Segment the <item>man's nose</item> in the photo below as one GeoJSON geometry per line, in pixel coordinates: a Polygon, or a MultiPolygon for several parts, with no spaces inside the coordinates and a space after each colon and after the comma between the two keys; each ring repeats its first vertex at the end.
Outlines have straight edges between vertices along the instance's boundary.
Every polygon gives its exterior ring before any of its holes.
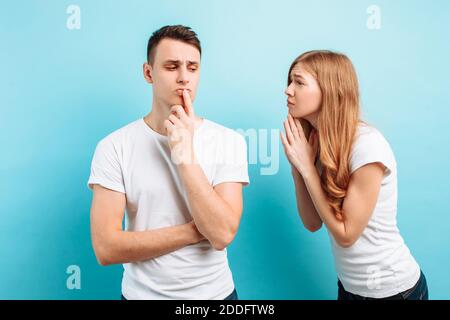
{"type": "Polygon", "coordinates": [[[189,76],[187,71],[184,67],[180,68],[180,69],[177,81],[179,83],[185,84],[189,83],[189,76]]]}

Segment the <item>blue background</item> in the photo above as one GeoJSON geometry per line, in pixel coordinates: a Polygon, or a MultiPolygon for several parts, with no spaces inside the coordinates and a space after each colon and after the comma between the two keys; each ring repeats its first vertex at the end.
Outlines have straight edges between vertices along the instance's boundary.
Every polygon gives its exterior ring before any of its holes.
{"type": "MultiPolygon", "coordinates": [[[[281,129],[287,111],[283,92],[290,63],[298,54],[311,49],[331,49],[346,53],[353,61],[359,75],[364,118],[379,128],[390,142],[398,162],[399,193],[398,212],[399,227],[409,247],[426,274],[432,299],[449,299],[450,279],[448,275],[450,256],[450,213],[448,207],[450,112],[449,32],[450,1],[208,1],[176,1],[2,1],[0,13],[0,143],[1,147],[0,180],[0,299],[117,299],[120,295],[122,266],[101,267],[97,264],[90,241],[89,212],[92,193],[86,186],[92,156],[97,142],[107,134],[149,112],[151,105],[151,87],[144,82],[141,69],[145,56],[147,40],[153,31],[166,24],[183,24],[191,26],[198,34],[203,46],[202,78],[195,106],[198,114],[232,128],[281,129]],[[81,7],[81,30],[66,29],[67,8],[71,3],[81,7]],[[68,290],[66,269],[70,264],[81,267],[81,290],[68,290]],[[369,30],[366,25],[369,14],[365,11],[373,3],[381,8],[381,30],[369,30]]],[[[261,164],[252,164],[249,169],[251,185],[245,189],[245,209],[238,235],[229,249],[229,260],[240,297],[244,299],[335,299],[337,294],[336,279],[328,235],[325,229],[313,234],[307,232],[302,226],[296,210],[294,189],[289,166],[279,145],[280,169],[277,175],[260,175],[261,164]]]]}

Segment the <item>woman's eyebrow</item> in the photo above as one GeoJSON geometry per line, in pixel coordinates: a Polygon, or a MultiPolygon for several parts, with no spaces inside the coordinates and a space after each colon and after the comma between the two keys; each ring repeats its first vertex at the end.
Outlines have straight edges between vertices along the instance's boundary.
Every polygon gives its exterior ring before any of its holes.
{"type": "Polygon", "coordinates": [[[295,73],[294,76],[297,77],[301,78],[301,79],[305,80],[303,76],[299,73],[295,73]]]}

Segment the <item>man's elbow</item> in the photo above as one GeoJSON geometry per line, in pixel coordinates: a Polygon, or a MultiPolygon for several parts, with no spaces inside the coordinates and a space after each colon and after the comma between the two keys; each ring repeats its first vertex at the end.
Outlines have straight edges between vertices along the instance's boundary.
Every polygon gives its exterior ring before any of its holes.
{"type": "Polygon", "coordinates": [[[112,265],[116,263],[114,259],[113,246],[104,239],[100,240],[93,241],[93,245],[94,251],[98,264],[102,266],[107,266],[112,265]]]}
{"type": "Polygon", "coordinates": [[[105,257],[97,257],[97,261],[99,265],[104,266],[108,266],[113,264],[110,260],[105,257]]]}
{"type": "Polygon", "coordinates": [[[211,244],[214,249],[218,251],[221,251],[225,249],[228,245],[228,244],[222,241],[217,241],[217,240],[215,241],[211,241],[211,244]]]}
{"type": "Polygon", "coordinates": [[[219,251],[223,250],[229,246],[234,239],[236,232],[232,231],[226,231],[228,232],[223,232],[220,236],[210,240],[211,244],[214,249],[219,251]]]}
{"type": "Polygon", "coordinates": [[[96,259],[99,265],[104,266],[108,266],[112,264],[113,264],[112,260],[108,252],[109,251],[104,248],[100,248],[100,247],[101,246],[98,245],[94,246],[94,251],[96,259]]]}

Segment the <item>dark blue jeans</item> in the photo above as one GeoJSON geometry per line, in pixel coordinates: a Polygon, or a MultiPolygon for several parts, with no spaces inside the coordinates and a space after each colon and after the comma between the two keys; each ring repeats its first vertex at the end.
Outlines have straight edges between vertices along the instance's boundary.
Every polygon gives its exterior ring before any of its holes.
{"type": "MultiPolygon", "coordinates": [[[[236,289],[234,289],[232,293],[223,300],[239,300],[236,289]]],[[[121,296],[121,300],[127,300],[122,294],[121,296]]]]}
{"type": "Polygon", "coordinates": [[[411,288],[405,291],[389,297],[379,299],[375,298],[365,297],[353,294],[345,290],[341,282],[338,280],[338,300],[428,300],[428,288],[425,276],[421,271],[420,277],[416,284],[411,288]]]}

